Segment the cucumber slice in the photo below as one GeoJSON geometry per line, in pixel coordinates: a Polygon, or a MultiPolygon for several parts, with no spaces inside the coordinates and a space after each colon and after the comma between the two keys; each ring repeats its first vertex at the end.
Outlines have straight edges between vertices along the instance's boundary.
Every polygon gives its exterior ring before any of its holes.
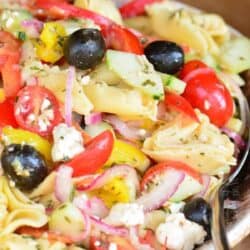
{"type": "Polygon", "coordinates": [[[141,56],[130,53],[122,52],[120,51],[108,50],[106,54],[106,58],[107,62],[109,68],[115,73],[126,83],[132,87],[139,89],[143,92],[153,97],[154,99],[159,100],[164,97],[164,90],[162,80],[159,74],[154,70],[153,65],[149,63],[145,56],[141,56]]]}
{"type": "Polygon", "coordinates": [[[0,17],[0,27],[4,30],[11,33],[18,38],[24,40],[22,36],[25,36],[25,30],[22,26],[21,24],[23,21],[32,19],[32,16],[28,11],[24,10],[12,10],[6,9],[2,11],[0,17]]]}
{"type": "Polygon", "coordinates": [[[184,200],[193,195],[198,193],[202,190],[202,186],[198,181],[191,177],[187,175],[177,191],[174,195],[170,200],[172,202],[179,202],[184,200]]]}
{"type": "Polygon", "coordinates": [[[49,229],[55,232],[58,232],[65,235],[73,235],[71,236],[79,235],[84,229],[84,224],[83,220],[82,215],[79,209],[75,207],[72,203],[64,203],[57,208],[53,211],[50,217],[49,224],[49,229]]]}
{"type": "Polygon", "coordinates": [[[92,137],[94,137],[98,135],[107,130],[109,130],[113,131],[112,127],[107,123],[105,122],[101,122],[96,124],[91,125],[87,125],[84,130],[92,137]]]}
{"type": "Polygon", "coordinates": [[[237,74],[246,70],[250,68],[250,40],[246,38],[240,37],[241,38],[236,38],[227,42],[222,48],[221,55],[218,59],[222,67],[233,73],[237,73],[237,74]]]}
{"type": "Polygon", "coordinates": [[[145,217],[144,228],[146,229],[150,229],[154,231],[156,230],[156,229],[160,224],[165,222],[166,217],[166,213],[164,211],[160,210],[154,210],[154,211],[147,213],[146,213],[145,217]]]}
{"type": "Polygon", "coordinates": [[[175,77],[176,76],[160,73],[164,86],[165,90],[169,92],[178,94],[179,95],[183,94],[184,91],[186,87],[186,83],[183,81],[175,77]]]}

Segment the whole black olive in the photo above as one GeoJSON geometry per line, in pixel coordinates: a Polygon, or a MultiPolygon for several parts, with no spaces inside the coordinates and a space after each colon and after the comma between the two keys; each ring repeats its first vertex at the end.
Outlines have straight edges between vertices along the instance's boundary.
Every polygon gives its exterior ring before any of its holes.
{"type": "Polygon", "coordinates": [[[183,67],[184,63],[184,52],[182,48],[178,45],[175,43],[167,41],[156,41],[151,43],[145,48],[144,52],[148,60],[153,64],[155,69],[163,73],[174,74],[176,73],[183,67]]]}
{"type": "Polygon", "coordinates": [[[71,34],[66,41],[64,47],[64,55],[66,59],[69,64],[75,66],[75,67],[83,70],[91,68],[95,66],[101,62],[104,56],[105,52],[105,42],[100,31],[96,29],[80,29],[71,34]]]}
{"type": "Polygon", "coordinates": [[[204,199],[200,198],[195,198],[197,199],[194,199],[185,204],[183,212],[185,216],[188,220],[192,221],[202,226],[207,233],[207,239],[210,239],[211,237],[211,229],[210,231],[211,225],[211,211],[212,211],[210,206],[204,199]]]}
{"type": "Polygon", "coordinates": [[[44,157],[33,147],[28,145],[12,144],[4,148],[2,153],[1,160],[2,167],[6,175],[10,177],[10,179],[14,181],[17,187],[23,190],[28,191],[34,188],[44,180],[48,173],[48,169],[45,162],[44,157]]]}

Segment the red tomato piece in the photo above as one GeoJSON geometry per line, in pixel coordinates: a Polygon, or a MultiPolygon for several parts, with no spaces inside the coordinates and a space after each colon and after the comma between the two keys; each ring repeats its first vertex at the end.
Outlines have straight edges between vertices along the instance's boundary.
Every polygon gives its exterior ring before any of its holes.
{"type": "Polygon", "coordinates": [[[19,65],[21,54],[21,44],[14,36],[9,33],[4,31],[0,31],[0,70],[2,76],[4,92],[6,97],[15,97],[22,85],[21,77],[21,73],[19,65]]]}
{"type": "Polygon", "coordinates": [[[61,114],[59,108],[59,104],[56,98],[51,91],[43,87],[39,86],[26,86],[17,95],[18,99],[15,105],[15,116],[18,123],[20,127],[36,133],[42,136],[46,136],[50,135],[54,127],[59,124],[62,119],[61,114]]]}
{"type": "Polygon", "coordinates": [[[28,227],[30,226],[26,226],[19,228],[17,231],[17,233],[31,236],[37,239],[40,239],[45,233],[47,236],[48,241],[52,243],[57,242],[61,242],[67,244],[73,244],[74,242],[71,238],[64,235],[49,231],[47,227],[38,228],[28,227]]]}
{"type": "Polygon", "coordinates": [[[160,163],[148,169],[144,175],[141,181],[141,190],[143,191],[150,182],[156,177],[161,175],[166,171],[171,168],[177,170],[182,171],[196,180],[201,183],[202,183],[201,174],[196,171],[193,169],[188,165],[184,163],[176,161],[166,161],[161,163],[160,163]]]}
{"type": "Polygon", "coordinates": [[[183,68],[182,69],[179,74],[179,78],[183,80],[185,77],[195,70],[203,68],[208,68],[208,66],[206,64],[199,60],[192,60],[185,64],[183,68]]]}
{"type": "Polygon", "coordinates": [[[158,2],[162,2],[162,0],[132,0],[125,4],[120,7],[120,12],[123,18],[127,18],[136,16],[141,15],[145,13],[145,6],[148,5],[158,2]]]}
{"type": "Polygon", "coordinates": [[[233,100],[227,88],[220,81],[216,75],[215,71],[204,63],[198,60],[194,60],[185,64],[179,75],[179,77],[187,82],[187,86],[183,95],[186,100],[189,101],[192,106],[199,109],[209,117],[211,122],[217,126],[221,127],[225,125],[233,115],[233,100]]]}
{"type": "Polygon", "coordinates": [[[116,245],[116,249],[119,250],[137,250],[127,239],[117,236],[102,236],[101,238],[95,237],[92,236],[90,239],[90,249],[93,250],[109,250],[112,243],[116,245]]]}
{"type": "Polygon", "coordinates": [[[197,122],[199,122],[198,118],[193,108],[189,102],[184,98],[183,97],[173,93],[166,93],[164,102],[165,102],[166,107],[182,113],[188,117],[197,122]]]}
{"type": "Polygon", "coordinates": [[[191,104],[194,107],[199,109],[209,117],[212,123],[219,127],[223,127],[229,120],[233,114],[233,106],[234,108],[233,100],[228,90],[219,80],[215,74],[201,74],[191,79],[187,82],[187,86],[183,95],[191,104]]]}
{"type": "Polygon", "coordinates": [[[9,98],[4,101],[5,102],[0,103],[0,111],[1,109],[0,116],[0,128],[4,127],[5,126],[11,126],[15,128],[18,127],[14,113],[14,100],[10,98],[9,98]]]}
{"type": "Polygon", "coordinates": [[[143,54],[143,49],[139,40],[135,35],[126,28],[119,25],[115,23],[110,19],[94,12],[86,9],[80,8],[76,6],[63,2],[56,0],[37,0],[35,5],[36,9],[37,7],[48,11],[48,14],[60,19],[65,18],[82,18],[91,20],[101,27],[103,35],[107,44],[107,47],[122,51],[129,52],[137,54],[143,54]]]}
{"type": "Polygon", "coordinates": [[[144,237],[142,237],[141,236],[140,241],[142,244],[146,244],[152,247],[152,249],[159,250],[167,250],[165,246],[161,245],[157,240],[155,235],[153,231],[149,229],[147,229],[145,234],[144,237]]]}
{"type": "Polygon", "coordinates": [[[87,145],[85,151],[75,157],[70,161],[66,163],[66,165],[72,167],[74,171],[72,176],[79,176],[93,174],[103,166],[108,159],[112,152],[113,147],[114,143],[114,138],[112,132],[109,131],[105,131],[91,140],[87,145]]]}
{"type": "Polygon", "coordinates": [[[103,35],[104,35],[107,47],[110,48],[127,52],[130,52],[135,54],[139,54],[139,55],[144,53],[142,45],[136,35],[128,29],[126,29],[121,26],[114,24],[113,24],[104,29],[103,30],[103,35]]]}

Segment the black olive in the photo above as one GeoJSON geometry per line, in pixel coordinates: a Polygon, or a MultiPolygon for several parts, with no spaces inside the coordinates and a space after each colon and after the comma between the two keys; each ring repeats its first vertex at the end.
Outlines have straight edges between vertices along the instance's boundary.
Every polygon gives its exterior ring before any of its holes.
{"type": "Polygon", "coordinates": [[[151,43],[145,48],[144,52],[148,60],[153,64],[155,69],[163,73],[174,74],[176,73],[183,67],[184,63],[184,52],[182,48],[178,45],[175,43],[167,41],[156,41],[151,43]]]}
{"type": "Polygon", "coordinates": [[[211,210],[212,212],[211,207],[204,199],[200,198],[197,198],[190,201],[185,204],[183,212],[185,216],[188,220],[192,221],[202,226],[207,233],[207,238],[205,239],[210,239],[211,237],[211,217],[212,215],[211,210]]]}
{"type": "Polygon", "coordinates": [[[95,66],[101,62],[104,56],[105,52],[105,42],[100,31],[96,29],[81,29],[76,31],[72,34],[66,40],[64,48],[64,55],[66,59],[69,64],[75,66],[75,67],[83,70],[91,68],[95,66]]]}
{"type": "Polygon", "coordinates": [[[45,162],[44,157],[33,147],[29,145],[12,144],[4,148],[2,153],[1,160],[2,167],[6,175],[10,177],[10,179],[14,181],[17,187],[23,190],[28,191],[34,188],[44,180],[48,173],[48,169],[45,162]]]}

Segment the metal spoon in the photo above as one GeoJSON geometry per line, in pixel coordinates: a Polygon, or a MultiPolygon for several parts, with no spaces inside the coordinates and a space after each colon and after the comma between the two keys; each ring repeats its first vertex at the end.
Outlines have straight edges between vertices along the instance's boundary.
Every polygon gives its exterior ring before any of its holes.
{"type": "Polygon", "coordinates": [[[214,192],[211,197],[212,217],[212,223],[211,228],[213,243],[216,250],[228,250],[230,249],[227,237],[226,228],[225,230],[224,213],[224,191],[230,183],[232,183],[235,178],[237,177],[245,163],[250,149],[250,118],[249,107],[247,103],[247,100],[245,100],[247,109],[246,108],[247,116],[247,122],[245,134],[247,139],[247,143],[245,151],[242,155],[237,168],[229,175],[224,179],[223,183],[219,186],[217,188],[214,192]]]}

